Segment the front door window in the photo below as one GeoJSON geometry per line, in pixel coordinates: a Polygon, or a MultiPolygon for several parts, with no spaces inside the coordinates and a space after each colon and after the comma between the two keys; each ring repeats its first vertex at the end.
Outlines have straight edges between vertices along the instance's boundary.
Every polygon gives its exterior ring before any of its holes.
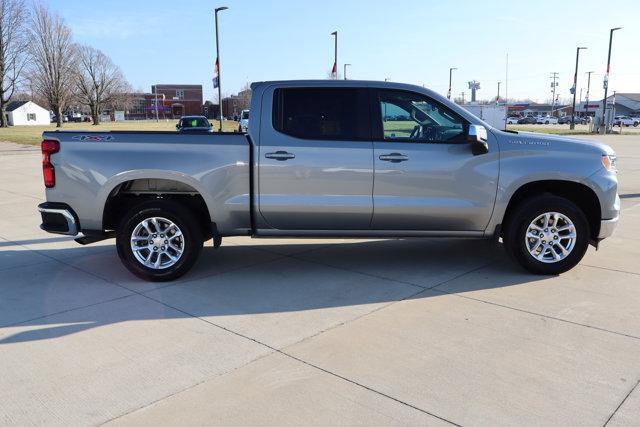
{"type": "Polygon", "coordinates": [[[419,94],[402,91],[379,91],[379,102],[381,111],[383,139],[389,141],[406,142],[451,143],[464,141],[464,119],[447,108],[419,94]]]}

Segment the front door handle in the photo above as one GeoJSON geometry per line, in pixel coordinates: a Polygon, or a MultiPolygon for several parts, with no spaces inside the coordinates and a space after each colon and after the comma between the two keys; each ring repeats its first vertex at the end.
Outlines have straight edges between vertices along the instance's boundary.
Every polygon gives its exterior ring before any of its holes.
{"type": "Polygon", "coordinates": [[[389,161],[393,163],[398,163],[400,162],[409,160],[409,157],[403,154],[399,153],[390,153],[388,154],[380,155],[379,158],[382,161],[389,161]]]}
{"type": "Polygon", "coordinates": [[[266,152],[265,157],[269,159],[274,159],[280,161],[284,161],[286,160],[295,158],[295,154],[284,151],[277,151],[275,152],[267,153],[266,152]]]}

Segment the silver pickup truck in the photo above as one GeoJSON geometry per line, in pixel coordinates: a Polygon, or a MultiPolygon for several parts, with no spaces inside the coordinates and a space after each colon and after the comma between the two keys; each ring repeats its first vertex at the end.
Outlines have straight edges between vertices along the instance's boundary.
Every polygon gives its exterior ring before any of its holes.
{"type": "Polygon", "coordinates": [[[103,132],[77,131],[45,132],[42,147],[47,202],[39,206],[44,231],[77,236],[82,245],[115,236],[119,256],[130,271],[144,279],[158,281],[173,280],[189,270],[210,238],[217,247],[225,236],[248,235],[254,237],[416,237],[501,238],[512,258],[533,274],[559,274],[579,263],[588,247],[611,235],[619,217],[615,153],[605,144],[575,139],[497,130],[436,93],[418,86],[384,82],[322,80],[254,83],[249,133],[103,132]]]}

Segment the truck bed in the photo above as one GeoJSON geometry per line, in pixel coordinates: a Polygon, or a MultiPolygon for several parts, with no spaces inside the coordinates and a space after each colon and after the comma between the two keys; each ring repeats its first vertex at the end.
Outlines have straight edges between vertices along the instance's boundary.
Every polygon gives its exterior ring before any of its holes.
{"type": "Polygon", "coordinates": [[[81,230],[103,230],[103,208],[108,198],[118,191],[159,192],[167,186],[180,193],[202,196],[221,234],[243,234],[250,229],[250,144],[246,135],[234,133],[151,131],[118,131],[100,132],[83,130],[44,132],[43,139],[60,141],[60,151],[51,157],[56,173],[56,186],[47,190],[47,201],[64,203],[71,207],[76,214],[81,230]]]}

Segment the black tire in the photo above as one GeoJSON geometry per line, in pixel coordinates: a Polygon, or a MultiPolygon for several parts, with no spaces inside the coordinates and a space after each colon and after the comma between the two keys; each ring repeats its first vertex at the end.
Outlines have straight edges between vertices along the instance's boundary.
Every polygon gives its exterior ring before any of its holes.
{"type": "Polygon", "coordinates": [[[116,237],[117,252],[121,260],[127,269],[137,276],[148,281],[169,281],[177,279],[189,271],[197,260],[201,252],[203,244],[203,234],[196,215],[176,202],[165,200],[154,200],[141,203],[135,206],[124,215],[117,230],[116,237]],[[182,254],[174,264],[165,268],[156,269],[148,267],[137,260],[131,247],[131,237],[134,230],[145,218],[160,217],[173,222],[182,232],[183,238],[182,242],[183,248],[182,254]]]}
{"type": "Polygon", "coordinates": [[[551,195],[542,195],[524,201],[518,205],[507,220],[503,237],[505,247],[510,256],[519,264],[531,273],[547,275],[555,275],[568,271],[580,262],[588,248],[590,231],[586,216],[574,203],[564,198],[551,195]],[[534,258],[526,246],[525,237],[529,225],[539,216],[547,212],[558,212],[569,218],[575,227],[576,237],[574,247],[564,259],[553,263],[545,263],[534,258]]]}

